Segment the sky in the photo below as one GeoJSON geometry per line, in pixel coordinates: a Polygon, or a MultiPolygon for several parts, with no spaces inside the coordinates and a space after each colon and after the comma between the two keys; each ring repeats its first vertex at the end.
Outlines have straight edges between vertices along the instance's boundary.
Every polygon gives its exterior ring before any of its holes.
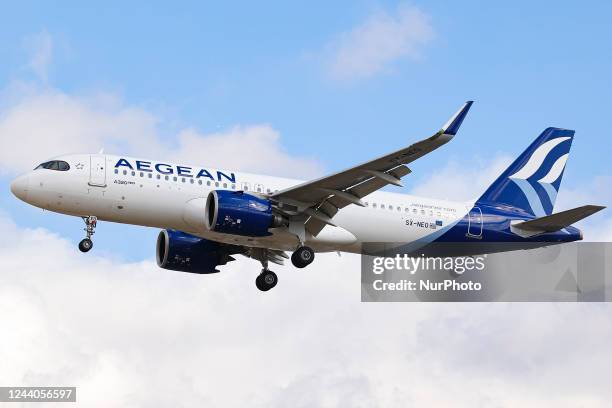
{"type": "MultiPolygon", "coordinates": [[[[404,406],[428,404],[470,406],[540,406],[554,399],[557,406],[603,406],[610,395],[601,379],[612,356],[608,346],[612,330],[608,305],[501,304],[487,305],[362,304],[359,300],[359,257],[322,255],[305,271],[279,267],[279,286],[262,296],[252,285],[260,265],[247,259],[227,265],[220,275],[194,276],[157,269],[153,257],[157,230],[100,222],[93,252],[83,256],[75,248],[83,233],[82,220],[41,211],[17,200],[9,191],[10,179],[50,157],[64,153],[100,151],[305,179],[340,170],[432,135],[465,100],[476,100],[456,139],[411,166],[413,172],[396,191],[459,200],[474,198],[548,125],[577,130],[555,210],[587,204],[612,205],[611,141],[607,124],[611,109],[612,31],[609,22],[612,6],[606,2],[469,2],[315,1],[297,5],[284,2],[179,2],[105,2],[99,5],[21,1],[4,6],[0,21],[0,224],[4,233],[0,240],[0,312],[8,334],[0,340],[0,384],[77,384],[83,406],[167,406],[176,400],[161,389],[181,394],[184,407],[207,401],[209,406],[404,406]]],[[[587,240],[612,240],[612,217],[606,209],[582,224],[587,240]]]]}

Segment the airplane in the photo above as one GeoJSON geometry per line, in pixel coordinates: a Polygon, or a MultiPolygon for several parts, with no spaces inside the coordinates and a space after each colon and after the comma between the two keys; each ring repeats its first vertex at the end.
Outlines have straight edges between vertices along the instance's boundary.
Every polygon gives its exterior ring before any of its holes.
{"type": "Polygon", "coordinates": [[[402,186],[400,178],[412,173],[407,165],[453,140],[474,101],[467,101],[435,134],[400,150],[336,173],[310,181],[304,181],[106,154],[73,154],[60,156],[44,162],[31,171],[16,178],[11,184],[11,191],[19,199],[34,206],[59,213],[80,217],[84,220],[86,237],[77,245],[82,252],[88,252],[93,246],[92,238],[99,220],[161,228],[156,245],[156,260],[159,267],[170,270],[202,274],[215,273],[238,254],[260,261],[262,269],[255,282],[258,289],[267,291],[276,286],[279,277],[269,269],[269,263],[281,264],[290,257],[294,267],[304,268],[313,262],[316,252],[345,252],[360,253],[363,244],[369,242],[405,242],[418,249],[442,242],[509,242],[525,249],[582,240],[582,231],[570,225],[606,207],[588,205],[557,213],[553,209],[575,131],[551,127],[545,129],[478,199],[467,202],[457,202],[379,191],[387,185],[402,186]]]}

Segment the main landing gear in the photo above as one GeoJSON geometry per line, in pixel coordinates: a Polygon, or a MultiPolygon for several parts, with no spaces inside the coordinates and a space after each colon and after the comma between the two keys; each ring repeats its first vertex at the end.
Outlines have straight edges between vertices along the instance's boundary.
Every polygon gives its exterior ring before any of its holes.
{"type": "Polygon", "coordinates": [[[298,268],[303,268],[307,266],[313,262],[315,254],[312,248],[305,246],[300,246],[292,253],[291,260],[294,266],[298,268]]]}
{"type": "Polygon", "coordinates": [[[93,243],[90,237],[95,233],[95,229],[97,224],[97,217],[93,216],[88,216],[86,217],[82,217],[86,225],[85,232],[86,230],[86,238],[80,241],[78,245],[80,251],[85,253],[89,251],[93,247],[93,243]]]}
{"type": "MultiPolygon", "coordinates": [[[[268,269],[269,261],[280,264],[282,264],[282,258],[287,258],[283,251],[273,251],[263,248],[250,248],[248,254],[249,257],[260,260],[262,267],[262,271],[257,277],[255,282],[258,289],[262,291],[268,291],[277,285],[278,281],[278,278],[276,274],[268,269]]],[[[294,266],[298,268],[304,268],[313,262],[315,254],[313,249],[307,246],[303,246],[302,242],[292,254],[291,259],[294,266]]]]}
{"type": "Polygon", "coordinates": [[[256,279],[255,283],[257,288],[262,291],[267,291],[275,287],[278,282],[278,278],[276,274],[265,267],[261,272],[256,279]]]}

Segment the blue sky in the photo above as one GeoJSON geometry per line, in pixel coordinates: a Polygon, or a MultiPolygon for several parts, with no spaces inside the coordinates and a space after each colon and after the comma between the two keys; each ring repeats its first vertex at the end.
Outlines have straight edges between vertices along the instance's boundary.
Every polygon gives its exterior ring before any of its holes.
{"type": "MultiPolygon", "coordinates": [[[[237,125],[268,124],[280,134],[280,145],[290,155],[314,159],[327,171],[337,170],[406,145],[432,133],[468,98],[477,101],[456,140],[415,165],[407,188],[423,182],[451,160],[469,169],[494,156],[515,156],[548,125],[575,129],[577,133],[562,188],[578,189],[597,176],[610,176],[608,159],[612,150],[608,133],[612,63],[610,16],[612,6],[605,2],[564,3],[552,2],[515,2],[503,5],[484,2],[443,2],[409,3],[362,1],[291,4],[284,2],[207,3],[155,4],[136,2],[91,6],[76,2],[57,6],[49,3],[25,1],[6,5],[0,19],[0,84],[3,89],[0,116],[12,109],[15,84],[34,88],[34,93],[51,91],[77,98],[100,93],[112,94],[122,105],[144,110],[154,117],[158,135],[171,145],[181,129],[192,128],[203,134],[222,131],[237,125]],[[331,72],[334,59],[343,49],[355,52],[356,32],[378,22],[397,22],[405,10],[419,14],[416,19],[425,25],[425,32],[412,33],[413,49],[391,53],[377,68],[357,75],[341,67],[340,74],[331,72]],[[50,44],[47,56],[44,52],[46,40],[50,44]],[[37,55],[42,61],[32,64],[37,55]]],[[[81,235],[80,222],[26,208],[3,189],[0,204],[20,225],[46,227],[76,240],[81,235]]],[[[151,256],[150,245],[131,243],[153,238],[156,231],[141,232],[127,227],[107,226],[96,237],[98,250],[138,259],[151,256]]],[[[5,188],[13,174],[5,172],[1,182],[5,188]]],[[[207,151],[202,151],[199,163],[207,164],[207,151]]]]}

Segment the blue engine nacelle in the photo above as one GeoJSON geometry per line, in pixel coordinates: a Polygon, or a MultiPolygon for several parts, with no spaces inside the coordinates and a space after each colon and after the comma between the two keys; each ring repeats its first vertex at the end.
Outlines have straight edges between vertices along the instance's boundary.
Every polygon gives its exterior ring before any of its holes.
{"type": "Polygon", "coordinates": [[[204,274],[219,272],[216,268],[219,265],[224,265],[229,261],[233,260],[231,254],[240,252],[239,247],[219,243],[200,238],[196,236],[175,230],[161,230],[158,236],[156,250],[156,258],[158,266],[162,268],[177,271],[204,274]]]}
{"type": "Polygon", "coordinates": [[[264,198],[238,191],[215,190],[210,192],[207,198],[205,209],[205,224],[208,230],[222,233],[245,236],[257,237],[271,235],[267,229],[283,225],[284,221],[282,217],[273,213],[271,202],[264,198]]]}

